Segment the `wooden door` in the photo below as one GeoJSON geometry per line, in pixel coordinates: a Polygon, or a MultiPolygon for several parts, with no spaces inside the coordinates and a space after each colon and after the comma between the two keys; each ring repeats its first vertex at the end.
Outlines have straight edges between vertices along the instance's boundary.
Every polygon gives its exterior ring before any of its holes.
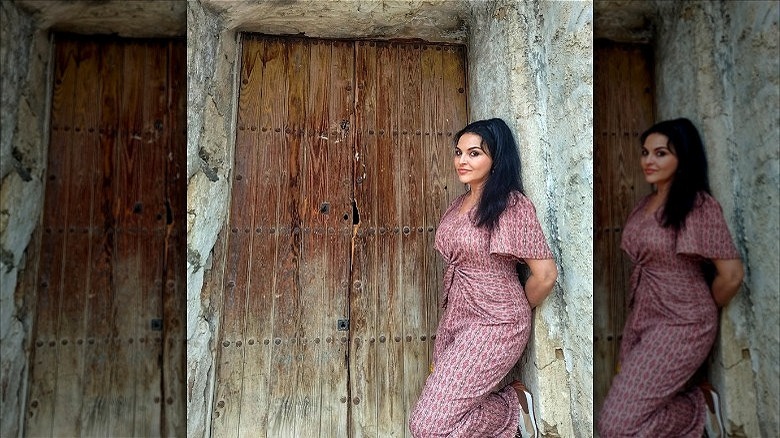
{"type": "Polygon", "coordinates": [[[595,208],[594,245],[594,379],[595,411],[599,411],[615,373],[625,317],[627,312],[625,298],[629,285],[630,263],[620,248],[623,226],[628,215],[638,201],[651,191],[640,169],[640,134],[654,122],[654,90],[652,49],[649,45],[621,44],[597,39],[594,51],[594,139],[595,208]]]}
{"type": "Polygon", "coordinates": [[[186,434],[184,370],[185,206],[186,55],[184,41],[142,41],[59,36],[55,40],[53,88],[43,224],[35,235],[39,251],[34,286],[37,290],[27,416],[25,430],[27,436],[141,436],[182,435],[186,434]]]}
{"type": "Polygon", "coordinates": [[[438,219],[452,198],[462,190],[451,168],[452,134],[466,122],[465,57],[462,48],[444,45],[363,41],[357,42],[246,36],[242,48],[237,135],[230,219],[214,253],[225,260],[223,279],[212,277],[206,287],[222,284],[223,302],[212,429],[213,436],[323,437],[408,435],[407,418],[428,373],[431,343],[438,319],[438,294],[442,266],[432,245],[438,219]]]}

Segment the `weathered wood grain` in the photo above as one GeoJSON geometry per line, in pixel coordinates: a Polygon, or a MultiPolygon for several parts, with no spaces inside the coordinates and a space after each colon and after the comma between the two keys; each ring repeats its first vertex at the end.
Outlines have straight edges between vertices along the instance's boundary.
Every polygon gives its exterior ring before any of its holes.
{"type": "Polygon", "coordinates": [[[454,50],[447,62],[439,46],[414,43],[361,41],[355,42],[257,36],[243,36],[236,155],[229,237],[225,242],[223,316],[212,434],[223,436],[405,436],[407,417],[428,372],[431,336],[438,319],[437,299],[442,263],[434,256],[433,239],[436,222],[451,198],[451,150],[444,133],[465,120],[465,66],[454,50]],[[238,264],[250,266],[244,285],[245,310],[238,306],[229,288],[238,264]],[[243,343],[242,354],[228,352],[239,338],[243,343]],[[227,395],[241,400],[239,408],[228,408],[227,395]],[[349,331],[337,330],[338,320],[349,318],[349,331]],[[247,261],[242,254],[246,245],[252,246],[247,261]],[[424,124],[434,131],[424,138],[424,124]]]}
{"type": "MultiPolygon", "coordinates": [[[[243,333],[245,326],[247,283],[252,236],[248,231],[252,226],[252,212],[243,202],[231,202],[227,228],[227,245],[223,299],[222,303],[223,309],[221,321],[215,396],[215,411],[212,421],[212,433],[218,436],[233,437],[239,436],[240,418],[242,399],[244,360],[243,333]]],[[[242,56],[239,98],[238,125],[232,181],[233,199],[253,199],[253,184],[255,180],[255,146],[259,129],[256,114],[248,111],[254,104],[245,97],[247,88],[258,91],[261,83],[263,65],[260,50],[248,51],[246,41],[242,56]]],[[[262,416],[256,420],[262,422],[262,416]]]]}
{"type": "MultiPolygon", "coordinates": [[[[166,284],[163,280],[164,260],[183,252],[184,241],[166,245],[167,220],[172,213],[163,193],[167,176],[168,145],[174,137],[182,159],[184,101],[179,96],[177,105],[169,105],[168,73],[170,62],[167,42],[59,35],[55,36],[55,65],[47,184],[40,254],[38,261],[38,302],[36,306],[33,367],[30,377],[30,409],[25,428],[31,436],[89,436],[170,435],[161,424],[163,403],[181,414],[170,416],[183,431],[184,391],[176,401],[164,395],[161,368],[170,362],[162,356],[160,333],[150,329],[151,319],[164,319],[162,301],[166,284]],[[179,132],[172,134],[167,122],[175,116],[179,122],[179,132]]],[[[183,324],[178,323],[178,368],[168,374],[178,374],[179,388],[183,390],[183,324]]],[[[181,198],[175,214],[183,214],[184,190],[175,195],[181,198]]],[[[183,59],[184,44],[178,43],[179,60],[183,59]]],[[[172,312],[181,312],[184,306],[178,305],[172,312]]]]}
{"type": "Polygon", "coordinates": [[[424,236],[422,236],[424,215],[423,173],[426,160],[422,153],[421,98],[420,86],[421,82],[420,48],[418,44],[408,44],[400,48],[399,121],[399,132],[398,141],[400,182],[399,191],[399,203],[401,231],[401,268],[399,278],[399,288],[402,296],[403,310],[402,325],[396,328],[396,337],[400,334],[403,351],[403,393],[405,416],[407,418],[417,399],[429,370],[427,359],[427,343],[420,340],[423,333],[427,333],[427,305],[424,301],[423,291],[424,277],[424,236]]]}
{"type": "Polygon", "coordinates": [[[95,127],[97,112],[88,108],[94,108],[96,103],[96,87],[86,79],[96,76],[98,64],[96,45],[87,43],[79,45],[76,75],[77,81],[72,110],[74,115],[70,131],[71,139],[69,149],[63,152],[73,157],[67,171],[68,201],[67,216],[65,220],[65,233],[63,268],[64,272],[60,300],[58,336],[59,340],[57,363],[57,392],[55,398],[55,415],[53,425],[53,431],[67,435],[79,434],[80,422],[74,422],[72,418],[79,418],[82,406],[82,374],[84,366],[85,312],[87,295],[90,287],[90,268],[89,264],[90,236],[89,232],[92,203],[91,164],[95,148],[93,135],[87,132],[90,126],[95,127]]]}
{"type": "Polygon", "coordinates": [[[164,215],[165,245],[164,249],[162,314],[163,318],[162,339],[161,430],[161,436],[185,436],[187,431],[186,410],[186,216],[187,191],[186,166],[186,100],[187,94],[186,63],[186,43],[182,38],[167,42],[168,61],[167,66],[166,110],[162,140],[166,151],[164,169],[164,215]]]}
{"type": "Polygon", "coordinates": [[[77,69],[78,45],[66,42],[59,42],[56,47],[54,64],[50,144],[47,162],[47,170],[43,225],[44,232],[39,261],[37,314],[35,321],[35,349],[32,360],[29,402],[30,408],[25,429],[33,436],[51,436],[54,418],[57,377],[58,331],[63,273],[65,235],[68,203],[68,175],[71,157],[67,152],[72,142],[71,130],[74,118],[72,108],[77,82],[77,69]]]}
{"type": "Polygon", "coordinates": [[[377,331],[377,315],[378,285],[372,280],[376,279],[378,231],[376,213],[379,195],[377,191],[378,185],[376,98],[377,80],[377,51],[375,42],[357,42],[356,46],[355,75],[356,88],[355,105],[355,138],[356,156],[353,173],[355,177],[354,193],[360,221],[355,237],[352,264],[352,291],[350,295],[350,331],[351,337],[349,357],[350,393],[352,399],[359,402],[351,405],[351,433],[356,437],[377,436],[378,427],[377,410],[377,380],[376,369],[378,336],[377,331]]]}
{"type": "Polygon", "coordinates": [[[646,46],[598,41],[594,50],[594,140],[594,208],[594,403],[596,413],[600,409],[616,369],[622,330],[625,321],[627,304],[625,298],[629,285],[630,265],[620,248],[623,223],[637,201],[649,191],[649,185],[645,183],[639,164],[640,154],[639,134],[652,124],[654,108],[653,98],[652,58],[646,46]]]}
{"type": "Polygon", "coordinates": [[[279,198],[270,200],[269,205],[275,212],[274,224],[278,224],[272,242],[276,250],[273,254],[274,260],[270,267],[273,274],[272,288],[273,292],[272,340],[270,375],[269,383],[268,436],[281,436],[292,433],[295,429],[296,409],[296,388],[294,358],[297,302],[300,294],[300,286],[297,279],[300,250],[299,241],[300,233],[293,235],[293,229],[301,226],[298,212],[300,191],[298,185],[300,142],[288,143],[284,132],[288,114],[288,51],[289,45],[280,40],[274,39],[267,42],[265,54],[264,108],[268,113],[269,140],[262,152],[272,159],[268,170],[276,170],[274,182],[277,186],[271,189],[279,198]]]}

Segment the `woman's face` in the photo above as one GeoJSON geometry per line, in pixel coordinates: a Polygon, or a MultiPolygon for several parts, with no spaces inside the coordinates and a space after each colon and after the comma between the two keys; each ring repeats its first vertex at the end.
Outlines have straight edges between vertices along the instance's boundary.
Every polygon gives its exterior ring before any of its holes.
{"type": "Polygon", "coordinates": [[[671,184],[678,166],[678,159],[669,146],[668,137],[662,134],[656,133],[651,133],[646,139],[642,147],[641,156],[641,166],[647,182],[652,184],[661,185],[671,184]]]}
{"type": "Polygon", "coordinates": [[[454,163],[460,182],[465,184],[469,184],[472,188],[479,187],[484,184],[490,173],[492,166],[492,159],[488,154],[486,148],[483,148],[481,136],[471,133],[465,133],[459,139],[454,151],[454,163]]]}

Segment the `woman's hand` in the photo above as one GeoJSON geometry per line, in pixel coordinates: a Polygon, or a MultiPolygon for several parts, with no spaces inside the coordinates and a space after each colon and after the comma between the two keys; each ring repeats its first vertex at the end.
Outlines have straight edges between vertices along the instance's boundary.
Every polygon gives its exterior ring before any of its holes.
{"type": "Polygon", "coordinates": [[[724,307],[735,296],[739,289],[744,276],[743,266],[741,260],[737,259],[714,259],[712,261],[715,266],[717,272],[712,284],[712,295],[715,302],[718,307],[724,307]]]}
{"type": "Polygon", "coordinates": [[[557,267],[553,259],[525,259],[524,261],[528,266],[530,270],[530,275],[527,280],[524,288],[526,296],[531,307],[534,308],[540,304],[550,293],[555,283],[558,274],[557,267]]]}

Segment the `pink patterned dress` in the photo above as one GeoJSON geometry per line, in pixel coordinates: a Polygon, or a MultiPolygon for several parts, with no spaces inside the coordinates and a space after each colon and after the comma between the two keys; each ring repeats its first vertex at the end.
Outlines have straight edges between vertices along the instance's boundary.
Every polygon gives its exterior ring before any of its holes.
{"type": "Polygon", "coordinates": [[[463,214],[458,213],[465,194],[456,199],[445,212],[436,235],[436,247],[447,263],[441,300],[444,311],[438,326],[433,358],[434,366],[410,419],[410,428],[414,437],[513,437],[517,429],[519,408],[517,395],[510,385],[493,393],[495,388],[518,361],[527,343],[531,327],[531,310],[515,269],[516,263],[523,259],[548,259],[552,257],[531,202],[519,192],[513,192],[505,209],[492,233],[474,226],[473,216],[475,209],[463,214]]]}
{"type": "Polygon", "coordinates": [[[620,356],[621,370],[614,378],[599,419],[599,433],[602,438],[625,437],[702,437],[705,417],[704,397],[698,387],[686,387],[687,383],[707,357],[717,334],[718,311],[702,269],[702,262],[713,259],[739,259],[720,206],[710,195],[702,193],[686,219],[684,227],[678,232],[660,225],[659,214],[646,213],[644,207],[650,197],[643,199],[630,215],[623,232],[622,247],[635,265],[628,298],[630,311],[623,332],[620,356]]]}

